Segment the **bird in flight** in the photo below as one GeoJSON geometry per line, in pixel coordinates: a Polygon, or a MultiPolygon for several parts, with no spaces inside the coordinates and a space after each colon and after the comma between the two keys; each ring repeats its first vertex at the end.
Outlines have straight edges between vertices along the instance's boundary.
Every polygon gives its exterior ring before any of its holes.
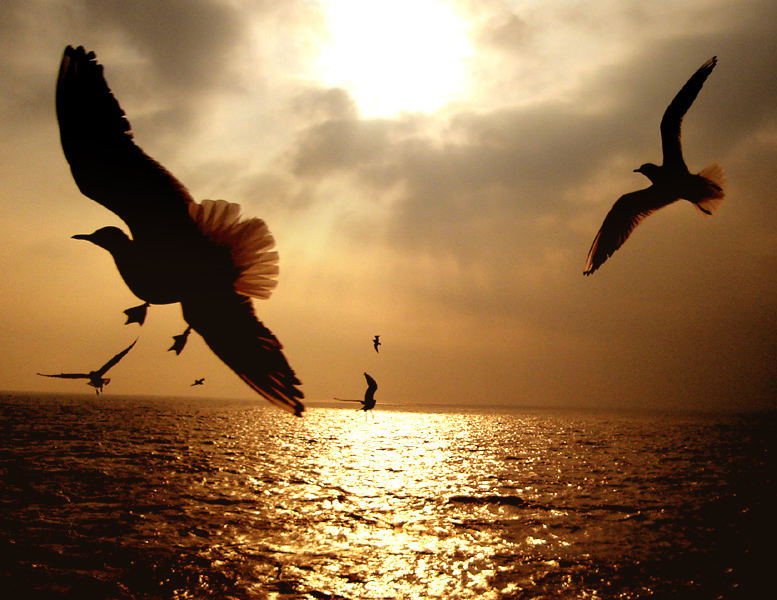
{"type": "Polygon", "coordinates": [[[76,184],[82,193],[118,215],[130,229],[131,238],[118,227],[104,227],[90,234],[72,236],[92,242],[110,252],[125,283],[145,303],[128,311],[128,322],[143,322],[147,305],[180,303],[187,330],[175,338],[172,349],[181,353],[190,327],[199,333],[213,352],[249,386],[271,402],[300,416],[303,411],[301,384],[285,358],[280,342],[256,317],[250,297],[268,298],[277,282],[278,254],[271,250],[275,241],[261,218],[241,219],[239,205],[222,200],[195,202],[182,183],[134,143],[130,123],[109,88],[94,53],[68,46],[64,52],[57,80],[56,107],[62,146],[76,184]]]}
{"type": "Polygon", "coordinates": [[[634,229],[642,220],[653,212],[680,199],[688,200],[703,213],[710,216],[724,198],[724,175],[721,167],[715,162],[696,174],[690,173],[683,159],[681,144],[681,124],[684,116],[697,96],[708,76],[716,65],[716,57],[712,57],[697,70],[679,91],[665,111],[660,124],[663,158],[663,165],[647,163],[634,170],[643,174],[651,181],[651,185],[644,189],[625,194],[618,199],[607,214],[599,231],[594,239],[587,258],[584,275],[590,275],[608,259],[623,244],[634,229]]]}
{"type": "Polygon", "coordinates": [[[195,380],[190,386],[190,387],[193,386],[204,385],[204,382],[205,378],[203,377],[204,378],[195,379],[195,380]]]}
{"type": "Polygon", "coordinates": [[[74,379],[88,379],[87,385],[94,387],[97,395],[102,391],[104,386],[109,384],[110,379],[103,376],[126,355],[132,348],[136,344],[136,339],[131,345],[113,357],[101,367],[97,370],[86,373],[68,373],[52,374],[36,373],[41,376],[74,379]]]}
{"type": "Polygon", "coordinates": [[[379,348],[378,348],[381,344],[380,339],[379,341],[380,336],[379,335],[375,335],[372,341],[373,341],[374,348],[376,352],[379,352],[379,348]]]}
{"type": "Polygon", "coordinates": [[[188,326],[183,333],[173,336],[174,342],[172,346],[167,351],[175,351],[176,355],[180,355],[180,354],[184,347],[191,331],[191,326],[188,326]]]}
{"type": "Polygon", "coordinates": [[[362,408],[360,409],[366,412],[372,410],[376,403],[374,395],[378,387],[376,381],[368,373],[364,372],[364,375],[367,382],[367,387],[363,400],[350,399],[334,398],[337,400],[349,402],[358,402],[362,404],[362,408]]]}

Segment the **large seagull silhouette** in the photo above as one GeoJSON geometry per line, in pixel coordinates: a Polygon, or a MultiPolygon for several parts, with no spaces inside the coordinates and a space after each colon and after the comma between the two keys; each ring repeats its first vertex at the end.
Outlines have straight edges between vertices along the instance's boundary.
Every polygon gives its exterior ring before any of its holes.
{"type": "MultiPolygon", "coordinates": [[[[132,239],[117,227],[105,227],[87,235],[74,235],[109,250],[126,285],[145,304],[128,310],[128,322],[143,322],[148,304],[181,303],[184,320],[203,337],[209,348],[255,391],[271,402],[300,416],[303,411],[301,384],[285,358],[279,340],[256,318],[250,297],[267,298],[276,284],[278,255],[271,250],[275,241],[261,218],[240,219],[240,206],[223,200],[195,202],[184,185],[134,143],[129,122],[109,88],[93,52],[68,46],[65,50],[57,80],[56,107],[63,149],[79,191],[118,215],[129,228],[132,239]]],[[[178,354],[185,343],[187,331],[177,337],[173,348],[178,354]]]]}
{"type": "Polygon", "coordinates": [[[615,203],[607,215],[591,246],[584,271],[584,275],[590,275],[610,257],[626,240],[635,227],[649,214],[680,199],[687,199],[704,214],[710,215],[723,199],[724,174],[721,167],[716,162],[696,174],[690,173],[683,159],[681,144],[681,125],[683,117],[693,102],[716,64],[715,56],[702,65],[691,77],[676,95],[665,111],[660,126],[663,156],[663,164],[659,166],[651,163],[644,164],[635,170],[650,179],[652,185],[647,188],[623,195],[615,203]]]}

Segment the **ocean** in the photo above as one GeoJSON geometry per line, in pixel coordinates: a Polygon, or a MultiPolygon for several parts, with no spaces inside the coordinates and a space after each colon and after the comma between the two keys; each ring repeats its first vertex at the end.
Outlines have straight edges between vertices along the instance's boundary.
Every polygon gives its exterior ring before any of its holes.
{"type": "Polygon", "coordinates": [[[7,599],[417,599],[440,598],[516,599],[759,598],[772,587],[777,521],[776,415],[635,413],[549,409],[483,410],[376,410],[372,416],[349,408],[312,407],[301,420],[259,401],[242,401],[5,393],[0,396],[0,593],[7,599]]]}

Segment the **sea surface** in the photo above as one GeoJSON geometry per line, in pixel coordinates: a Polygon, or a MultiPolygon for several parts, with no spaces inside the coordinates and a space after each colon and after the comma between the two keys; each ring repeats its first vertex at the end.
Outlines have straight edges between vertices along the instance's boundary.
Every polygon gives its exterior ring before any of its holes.
{"type": "Polygon", "coordinates": [[[376,410],[372,416],[352,409],[311,408],[301,420],[257,401],[193,400],[5,393],[0,398],[0,596],[10,599],[90,598],[109,599],[396,599],[459,598],[509,599],[766,598],[774,588],[777,494],[777,417],[773,414],[706,415],[526,409],[512,411],[376,410]]]}

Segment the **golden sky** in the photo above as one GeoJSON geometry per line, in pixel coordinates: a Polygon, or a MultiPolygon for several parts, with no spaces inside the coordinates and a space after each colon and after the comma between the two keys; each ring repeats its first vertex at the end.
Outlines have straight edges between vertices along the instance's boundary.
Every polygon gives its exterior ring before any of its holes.
{"type": "Polygon", "coordinates": [[[777,403],[777,6],[773,1],[477,0],[309,1],[188,0],[124,2],[120,0],[13,0],[0,3],[0,346],[0,389],[88,392],[84,383],[40,378],[35,372],[83,371],[98,367],[140,335],[138,345],[110,373],[109,394],[252,396],[252,392],[193,335],[181,356],[165,351],[185,326],[178,305],[151,307],[145,326],[125,325],[122,310],[139,303],[122,282],[107,251],[69,237],[121,221],[77,191],[60,146],[54,107],[55,79],[64,45],[82,45],[96,52],[112,89],[132,123],[136,143],[178,177],[197,199],[221,198],[242,204],[244,215],[264,218],[276,238],[282,273],[272,298],[254,303],[259,317],[278,337],[309,401],[362,395],[365,370],[379,381],[378,402],[715,409],[776,407],[777,403]],[[714,54],[719,62],[683,122],[684,158],[693,172],[717,160],[727,173],[727,197],[715,215],[705,219],[686,201],[661,210],[642,223],[623,247],[591,277],[582,276],[587,250],[607,211],[619,196],[649,184],[634,168],[661,160],[658,124],[669,101],[696,69],[714,54]],[[375,333],[384,343],[378,356],[371,345],[375,333]],[[206,377],[206,386],[188,388],[194,377],[206,377]]]}

